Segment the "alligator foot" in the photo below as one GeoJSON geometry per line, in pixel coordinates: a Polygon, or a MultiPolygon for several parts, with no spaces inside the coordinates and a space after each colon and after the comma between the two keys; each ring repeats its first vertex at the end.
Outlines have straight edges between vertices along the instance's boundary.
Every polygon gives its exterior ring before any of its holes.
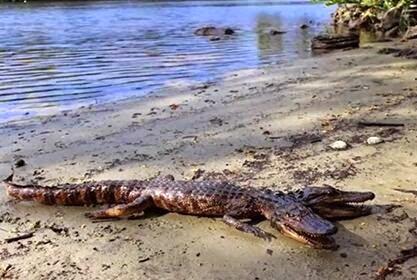
{"type": "Polygon", "coordinates": [[[129,216],[133,214],[143,212],[147,208],[153,205],[152,197],[148,196],[144,196],[138,198],[132,202],[127,204],[121,204],[114,207],[102,210],[94,211],[95,212],[86,213],[85,216],[92,219],[105,219],[123,217],[129,216]]]}
{"type": "Polygon", "coordinates": [[[250,233],[258,237],[268,241],[271,241],[272,238],[276,238],[275,236],[269,233],[264,231],[256,226],[250,225],[239,220],[229,215],[224,215],[223,217],[223,221],[228,225],[232,226],[238,230],[248,233],[250,233]]]}

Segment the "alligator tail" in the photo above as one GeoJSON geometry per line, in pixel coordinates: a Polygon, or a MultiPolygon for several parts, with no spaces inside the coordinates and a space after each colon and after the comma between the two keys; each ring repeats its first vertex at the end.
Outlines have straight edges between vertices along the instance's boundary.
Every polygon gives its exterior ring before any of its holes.
{"type": "Polygon", "coordinates": [[[128,199],[128,193],[123,192],[120,184],[116,181],[106,181],[94,183],[67,184],[51,187],[41,186],[32,184],[24,185],[20,185],[12,182],[13,178],[13,174],[12,174],[2,181],[6,186],[8,195],[18,200],[35,201],[43,204],[54,205],[72,205],[77,206],[88,205],[120,203],[128,199]]]}

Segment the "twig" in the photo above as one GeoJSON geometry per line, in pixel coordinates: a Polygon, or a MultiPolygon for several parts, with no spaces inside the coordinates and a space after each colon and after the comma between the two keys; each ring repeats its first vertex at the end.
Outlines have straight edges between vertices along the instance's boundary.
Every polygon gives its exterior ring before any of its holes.
{"type": "Polygon", "coordinates": [[[27,239],[33,237],[34,233],[35,232],[31,232],[24,234],[9,238],[6,238],[5,241],[6,243],[10,243],[25,239],[27,239]]]}
{"type": "Polygon", "coordinates": [[[0,279],[1,279],[5,278],[7,274],[7,273],[14,267],[10,264],[9,263],[0,275],[0,279]]]}
{"type": "Polygon", "coordinates": [[[0,228],[0,230],[6,232],[10,232],[2,228],[0,228]]]}
{"type": "Polygon", "coordinates": [[[396,265],[402,264],[406,262],[408,260],[412,258],[417,257],[417,245],[410,249],[402,250],[399,256],[394,259],[389,261],[387,265],[382,267],[377,271],[377,275],[374,280],[385,280],[387,275],[391,274],[392,273],[397,269],[396,265]]]}
{"type": "Polygon", "coordinates": [[[143,258],[138,260],[139,263],[142,263],[150,260],[150,258],[149,257],[145,257],[143,258]]]}
{"type": "Polygon", "coordinates": [[[402,123],[397,123],[381,122],[359,121],[358,124],[360,126],[369,126],[386,127],[392,126],[397,127],[404,127],[404,124],[402,123]]]}
{"type": "Polygon", "coordinates": [[[413,190],[407,190],[397,189],[393,189],[399,192],[413,194],[415,196],[417,196],[417,191],[413,190]]]}

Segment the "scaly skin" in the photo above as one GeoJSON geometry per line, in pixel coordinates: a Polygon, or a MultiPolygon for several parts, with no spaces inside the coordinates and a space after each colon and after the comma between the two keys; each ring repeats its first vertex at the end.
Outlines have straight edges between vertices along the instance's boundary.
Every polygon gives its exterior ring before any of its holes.
{"type": "MultiPolygon", "coordinates": [[[[343,192],[330,187],[326,190],[315,187],[307,187],[305,190],[287,194],[251,188],[243,188],[230,183],[217,181],[175,181],[172,176],[162,177],[152,180],[141,181],[137,180],[106,181],[88,182],[80,184],[67,184],[51,187],[46,187],[35,185],[20,185],[12,183],[13,175],[4,180],[9,195],[19,200],[29,200],[51,205],[83,205],[116,204],[115,207],[88,213],[88,217],[95,219],[116,218],[140,213],[149,208],[154,207],[178,213],[202,216],[223,217],[223,221],[239,230],[253,234],[264,239],[269,240],[275,236],[254,226],[242,222],[238,219],[247,218],[251,219],[262,217],[268,219],[273,227],[279,230],[283,234],[316,248],[327,249],[334,249],[338,246],[330,235],[335,233],[337,229],[333,224],[311,211],[316,206],[317,213],[323,212],[330,218],[342,218],[347,217],[345,213],[339,216],[330,214],[335,205],[329,203],[329,198],[339,197],[343,192]],[[322,198],[319,203],[316,194],[322,198]],[[321,200],[325,202],[322,206],[321,200]]],[[[348,200],[339,200],[336,205],[340,208],[347,208],[349,213],[355,213],[354,217],[369,214],[362,211],[361,215],[348,204],[348,200]]],[[[374,198],[372,193],[372,197],[366,196],[362,201],[374,198]]]]}

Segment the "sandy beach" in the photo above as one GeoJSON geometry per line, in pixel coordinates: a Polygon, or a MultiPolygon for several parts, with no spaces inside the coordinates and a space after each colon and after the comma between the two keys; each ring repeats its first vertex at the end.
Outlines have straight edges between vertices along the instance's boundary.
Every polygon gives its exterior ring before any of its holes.
{"type": "MultiPolygon", "coordinates": [[[[4,189],[0,189],[0,274],[6,279],[373,279],[377,270],[399,254],[400,250],[415,246],[417,239],[417,196],[397,190],[415,190],[417,179],[417,61],[377,53],[378,49],[397,43],[373,44],[358,50],[336,52],[266,68],[229,73],[223,80],[211,83],[171,85],[145,98],[88,107],[0,125],[0,178],[6,177],[17,160],[23,159],[27,165],[16,169],[16,181],[21,182],[36,182],[43,185],[106,179],[147,179],[170,173],[179,179],[225,179],[244,186],[267,187],[285,191],[307,185],[330,184],[346,190],[370,190],[376,194],[374,215],[338,223],[339,230],[335,237],[340,247],[337,251],[314,250],[278,234],[276,240],[268,242],[230,228],[219,220],[172,214],[148,213],[144,219],[113,221],[93,223],[83,216],[92,208],[47,206],[31,203],[17,203],[8,198],[4,189]],[[359,126],[359,121],[388,122],[405,125],[396,127],[359,126]],[[22,233],[34,231],[34,237],[6,244],[5,239],[22,233]],[[337,140],[346,141],[350,147],[344,151],[333,151],[328,145],[337,140]],[[377,145],[366,145],[369,136],[379,136],[385,141],[377,145]]],[[[386,279],[417,279],[417,260],[412,258],[386,279]]],[[[275,232],[266,221],[259,226],[270,232],[275,232]]]]}

